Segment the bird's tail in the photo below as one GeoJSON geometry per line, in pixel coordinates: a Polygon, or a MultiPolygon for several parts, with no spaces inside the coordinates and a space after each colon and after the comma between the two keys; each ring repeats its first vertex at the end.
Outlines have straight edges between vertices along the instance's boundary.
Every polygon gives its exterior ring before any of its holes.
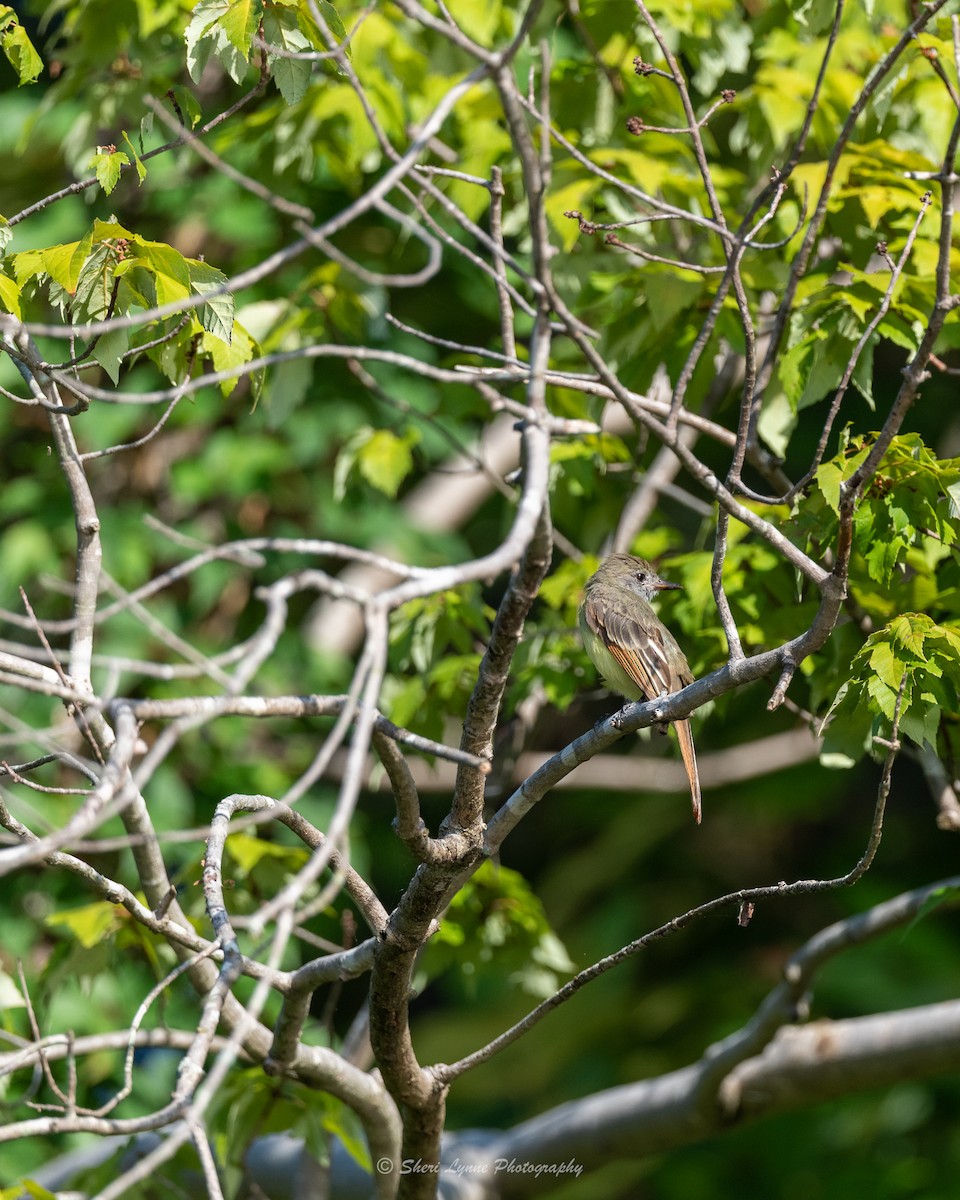
{"type": "Polygon", "coordinates": [[[689,720],[675,721],[675,727],[682,757],[690,785],[693,812],[696,823],[700,824],[702,816],[701,792],[694,744],[689,720]]]}

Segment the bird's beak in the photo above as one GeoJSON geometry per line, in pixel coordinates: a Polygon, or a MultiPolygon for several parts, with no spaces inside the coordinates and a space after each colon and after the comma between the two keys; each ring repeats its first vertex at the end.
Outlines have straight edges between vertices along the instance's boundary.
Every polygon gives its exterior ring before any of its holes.
{"type": "Polygon", "coordinates": [[[660,579],[658,579],[656,583],[653,585],[656,590],[683,590],[683,585],[674,582],[670,582],[660,579]]]}

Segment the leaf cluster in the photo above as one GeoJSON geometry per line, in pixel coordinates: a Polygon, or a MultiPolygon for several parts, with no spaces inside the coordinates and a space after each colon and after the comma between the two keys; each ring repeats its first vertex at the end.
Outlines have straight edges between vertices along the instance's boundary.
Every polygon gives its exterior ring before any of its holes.
{"type": "Polygon", "coordinates": [[[422,969],[429,979],[455,971],[460,985],[469,996],[492,995],[512,987],[538,999],[546,998],[559,987],[560,977],[577,969],[550,924],[541,902],[521,873],[490,861],[482,866],[452,901],[437,935],[430,941],[422,961],[422,969]]]}

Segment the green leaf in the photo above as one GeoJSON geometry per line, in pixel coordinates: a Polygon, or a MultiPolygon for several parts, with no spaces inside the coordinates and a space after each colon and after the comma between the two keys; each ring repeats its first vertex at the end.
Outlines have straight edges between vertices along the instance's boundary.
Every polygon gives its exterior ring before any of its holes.
{"type": "Polygon", "coordinates": [[[931,701],[928,693],[920,701],[913,704],[909,711],[901,713],[899,726],[900,732],[908,737],[918,745],[935,748],[941,719],[941,708],[931,701]]]}
{"type": "Polygon", "coordinates": [[[888,628],[891,636],[898,644],[911,651],[921,660],[925,660],[924,649],[924,641],[927,634],[935,628],[933,621],[925,614],[906,613],[898,616],[890,622],[888,628]]]}
{"type": "Polygon", "coordinates": [[[800,24],[809,26],[813,32],[819,32],[825,29],[833,19],[836,7],[832,0],[790,0],[789,7],[792,11],[795,18],[800,24]]]}
{"type": "Polygon", "coordinates": [[[678,319],[695,305],[704,292],[703,278],[690,272],[669,270],[655,266],[645,273],[645,292],[649,314],[654,332],[659,334],[666,333],[674,327],[678,319]]]}
{"type": "Polygon", "coordinates": [[[960,520],[960,480],[956,480],[948,485],[945,489],[949,504],[951,518],[955,520],[960,520]]]}
{"type": "Polygon", "coordinates": [[[915,193],[907,188],[872,184],[873,185],[856,188],[855,194],[860,203],[870,227],[875,230],[880,230],[889,214],[915,210],[917,201],[915,193]]]}
{"type": "MultiPolygon", "coordinates": [[[[336,40],[341,43],[345,40],[347,36],[345,27],[335,6],[328,0],[318,0],[317,8],[336,40]]],[[[297,4],[297,9],[301,25],[305,33],[309,38],[312,30],[316,30],[316,26],[310,16],[308,6],[297,4]]],[[[318,49],[326,49],[326,43],[319,38],[319,31],[317,30],[318,40],[313,43],[318,49]]],[[[351,54],[351,49],[348,44],[347,54],[351,54]]]]}
{"type": "Polygon", "coordinates": [[[21,318],[20,297],[20,289],[17,283],[4,273],[0,272],[0,302],[6,311],[18,318],[21,318]]]}
{"type": "Polygon", "coordinates": [[[17,74],[19,86],[35,82],[43,69],[43,63],[24,28],[20,25],[14,12],[9,6],[4,6],[0,13],[0,45],[6,58],[17,74]]]}
{"type": "Polygon", "coordinates": [[[70,247],[55,247],[44,253],[44,260],[48,274],[69,292],[76,292],[80,282],[80,278],[93,246],[93,230],[91,229],[72,249],[72,253],[66,253],[70,247]],[[64,251],[61,262],[60,251],[64,251]]]}
{"type": "Polygon", "coordinates": [[[104,221],[98,218],[94,221],[88,236],[93,243],[98,243],[102,241],[113,239],[130,239],[134,236],[131,231],[114,220],[104,221]]]}
{"type": "Polygon", "coordinates": [[[511,983],[536,996],[546,996],[556,990],[559,974],[570,974],[576,969],[564,947],[551,928],[541,902],[520,873],[487,861],[451,902],[442,920],[440,934],[427,945],[423,964],[430,978],[452,967],[457,967],[469,980],[494,970],[501,979],[504,969],[508,970],[511,983]],[[446,931],[447,924],[452,922],[454,929],[446,931]]]}
{"type": "Polygon", "coordinates": [[[886,685],[893,690],[898,690],[901,684],[905,667],[901,661],[897,659],[889,642],[884,641],[875,646],[870,657],[870,666],[886,685]]]}
{"type": "Polygon", "coordinates": [[[562,247],[565,251],[570,251],[581,238],[587,241],[587,235],[581,233],[578,221],[565,215],[565,212],[587,210],[585,216],[589,218],[589,201],[601,188],[598,180],[589,177],[568,183],[564,186],[550,191],[545,198],[545,211],[550,224],[560,236],[562,247]]]}
{"type": "Polygon", "coordinates": [[[396,496],[400,486],[413,467],[411,448],[419,439],[419,434],[414,429],[401,438],[389,430],[377,430],[360,448],[358,454],[358,466],[361,474],[371,485],[392,498],[396,496]]]}
{"type": "Polygon", "coordinates": [[[329,1161],[328,1135],[335,1135],[361,1168],[369,1173],[371,1165],[359,1119],[344,1102],[329,1094],[289,1080],[271,1080],[258,1068],[233,1073],[216,1097],[215,1106],[226,1110],[225,1115],[218,1114],[215,1127],[226,1128],[223,1150],[226,1161],[240,1163],[252,1140],[271,1133],[281,1133],[301,1138],[312,1155],[321,1164],[329,1161]]]}
{"type": "Polygon", "coordinates": [[[57,1195],[30,1179],[23,1179],[12,1188],[0,1190],[0,1200],[22,1200],[25,1195],[32,1200],[57,1200],[57,1195]]]}
{"type": "Polygon", "coordinates": [[[263,0],[233,0],[220,20],[220,24],[230,42],[245,58],[249,58],[252,41],[263,15],[263,0]]]}
{"type": "Polygon", "coordinates": [[[888,686],[877,675],[871,675],[867,681],[867,692],[876,707],[888,720],[892,721],[895,709],[898,691],[888,686]]]}
{"type": "Polygon", "coordinates": [[[763,404],[758,422],[758,433],[774,454],[781,458],[785,458],[790,438],[797,424],[796,409],[783,389],[771,390],[763,400],[763,404]]]}
{"type": "Polygon", "coordinates": [[[177,84],[170,90],[172,99],[175,103],[182,123],[186,128],[194,129],[202,118],[202,109],[191,91],[177,84]]]}
{"type": "Polygon", "coordinates": [[[137,173],[140,184],[145,180],[147,174],[147,170],[140,158],[127,133],[124,131],[122,135],[123,139],[129,147],[137,173]]]}
{"type": "Polygon", "coordinates": [[[566,607],[573,609],[578,603],[586,580],[595,568],[596,562],[590,570],[587,564],[577,563],[570,559],[565,559],[558,566],[541,584],[539,596],[550,608],[558,611],[566,607]]]}
{"type": "Polygon", "coordinates": [[[223,290],[228,282],[227,277],[220,271],[204,262],[192,259],[183,260],[186,266],[191,287],[194,293],[200,295],[209,295],[210,299],[197,310],[197,315],[204,329],[229,344],[233,335],[235,304],[233,295],[228,291],[223,290]]]}
{"type": "MultiPolygon", "coordinates": [[[[302,53],[312,50],[311,44],[300,28],[298,20],[298,10],[273,6],[265,11],[263,21],[263,38],[269,45],[288,53],[302,53]]],[[[313,64],[308,60],[286,57],[268,51],[267,55],[273,77],[284,100],[289,105],[297,103],[305,93],[311,77],[313,64]]]]}
{"type": "Polygon", "coordinates": [[[890,537],[888,541],[878,538],[873,542],[864,556],[870,577],[879,583],[886,585],[889,582],[900,555],[906,544],[903,539],[890,537]]]}
{"type": "MultiPolygon", "coordinates": [[[[300,1114],[306,1107],[311,1098],[306,1088],[283,1080],[269,1080],[262,1071],[246,1070],[234,1074],[218,1096],[218,1103],[228,1106],[226,1117],[227,1138],[225,1144],[230,1162],[240,1162],[254,1138],[270,1133],[287,1132],[299,1124],[300,1114]]],[[[327,1158],[327,1148],[312,1144],[309,1149],[320,1162],[327,1158]]]]}
{"type": "Polygon", "coordinates": [[[50,914],[46,918],[46,923],[50,928],[63,930],[71,935],[86,949],[90,949],[98,945],[118,930],[123,924],[122,910],[115,905],[102,902],[97,902],[69,910],[50,914]]]}
{"type": "Polygon", "coordinates": [[[250,43],[257,24],[255,23],[248,39],[245,35],[248,21],[256,8],[263,7],[248,0],[235,4],[228,0],[201,0],[194,9],[192,18],[185,32],[188,71],[194,82],[198,82],[211,56],[215,57],[236,83],[241,83],[248,71],[250,43]],[[247,44],[245,49],[235,43],[234,37],[247,44]]]}
{"type": "MultiPolygon", "coordinates": [[[[203,352],[210,355],[215,370],[219,372],[241,366],[255,356],[259,349],[257,345],[236,321],[233,326],[231,339],[227,342],[217,334],[204,333],[201,344],[203,352]]],[[[251,372],[249,376],[255,404],[262,388],[264,371],[251,372]]],[[[224,396],[231,394],[241,379],[239,375],[234,378],[225,380],[219,385],[224,396]]]]}
{"type": "Polygon", "coordinates": [[[56,245],[41,249],[26,251],[12,256],[11,261],[20,288],[34,277],[49,277],[67,292],[72,294],[77,288],[80,275],[92,245],[92,235],[89,231],[81,241],[56,245]]]}
{"type": "Polygon", "coordinates": [[[367,425],[356,432],[345,445],[338,456],[334,470],[334,496],[339,500],[343,500],[349,476],[355,465],[366,481],[383,493],[393,498],[414,464],[410,448],[419,441],[419,433],[412,429],[401,437],[389,430],[375,430],[367,425]]]}
{"type": "Polygon", "coordinates": [[[114,384],[118,384],[120,367],[124,356],[129,349],[131,332],[129,329],[118,329],[102,334],[96,341],[92,350],[93,357],[104,369],[114,384]]]}
{"type": "Polygon", "coordinates": [[[817,470],[816,475],[817,483],[827,503],[834,512],[839,514],[839,506],[841,485],[845,477],[845,472],[843,467],[836,459],[822,464],[817,470]]]}
{"type": "Polygon", "coordinates": [[[265,859],[274,858],[288,864],[291,871],[299,869],[309,858],[309,853],[299,847],[292,847],[272,842],[244,833],[233,833],[229,840],[229,852],[240,869],[249,875],[259,863],[265,859]]]}
{"type": "Polygon", "coordinates": [[[403,727],[411,727],[419,714],[423,714],[426,695],[426,687],[423,679],[417,675],[404,680],[398,680],[394,677],[388,677],[385,683],[381,702],[384,710],[392,721],[403,727]]]}
{"type": "Polygon", "coordinates": [[[105,194],[109,195],[115,188],[120,176],[122,167],[131,163],[128,157],[123,151],[118,151],[113,147],[98,147],[97,151],[87,165],[95,170],[96,177],[105,194]]]}
{"type": "MultiPolygon", "coordinates": [[[[314,1106],[319,1109],[320,1122],[324,1131],[335,1136],[362,1170],[371,1173],[371,1161],[366,1140],[356,1114],[346,1103],[326,1092],[321,1092],[319,1098],[321,1103],[317,1106],[317,1093],[312,1091],[310,1099],[310,1111],[314,1111],[314,1106]]],[[[310,1145],[316,1146],[315,1139],[310,1145]]]]}
{"type": "Polygon", "coordinates": [[[190,268],[186,259],[174,248],[164,243],[147,241],[136,234],[132,240],[136,253],[134,257],[126,260],[122,265],[124,271],[130,270],[136,265],[144,267],[153,277],[155,282],[157,303],[162,304],[187,298],[192,293],[190,268]]]}
{"type": "Polygon", "coordinates": [[[90,319],[99,319],[107,315],[110,306],[118,263],[116,249],[107,242],[102,242],[96,246],[83,263],[73,293],[73,307],[76,313],[90,319]]]}
{"type": "Polygon", "coordinates": [[[459,655],[447,653],[429,669],[427,679],[430,689],[446,703],[448,713],[454,712],[460,698],[468,696],[479,670],[481,655],[477,653],[459,655]]]}

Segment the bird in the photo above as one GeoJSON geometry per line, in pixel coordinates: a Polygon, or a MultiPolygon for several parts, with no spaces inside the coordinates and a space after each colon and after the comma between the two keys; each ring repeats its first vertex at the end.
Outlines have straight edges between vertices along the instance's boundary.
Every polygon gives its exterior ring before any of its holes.
{"type": "MultiPolygon", "coordinates": [[[[579,624],[585,649],[608,687],[628,700],[652,700],[677,691],[695,680],[687,660],[674,637],[654,611],[650,603],[659,591],[679,589],[682,585],[662,579],[647,560],[628,554],[616,553],[605,558],[585,586],[584,600],[579,611],[579,624]]],[[[674,721],[680,749],[690,787],[694,819],[699,825],[702,818],[701,791],[694,745],[689,719],[674,721]]]]}

